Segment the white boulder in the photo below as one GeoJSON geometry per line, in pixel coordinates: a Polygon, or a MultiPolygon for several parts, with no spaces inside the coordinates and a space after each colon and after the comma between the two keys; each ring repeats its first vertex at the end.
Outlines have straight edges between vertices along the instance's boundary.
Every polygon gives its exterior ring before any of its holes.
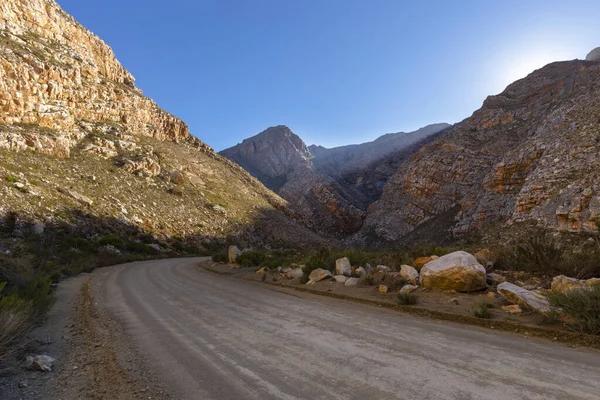
{"type": "Polygon", "coordinates": [[[476,259],[473,255],[463,251],[458,251],[443,256],[433,260],[424,265],[420,273],[420,282],[422,286],[428,289],[447,290],[453,290],[461,292],[471,292],[484,289],[486,286],[486,270],[476,259]]]}
{"type": "Polygon", "coordinates": [[[336,275],[351,276],[352,274],[352,268],[349,260],[346,256],[342,258],[336,260],[336,275]]]}

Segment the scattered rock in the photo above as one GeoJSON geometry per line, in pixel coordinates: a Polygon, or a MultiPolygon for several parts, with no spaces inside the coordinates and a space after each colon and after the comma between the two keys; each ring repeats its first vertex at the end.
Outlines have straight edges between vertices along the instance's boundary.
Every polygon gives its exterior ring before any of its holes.
{"type": "Polygon", "coordinates": [[[322,280],[328,278],[332,276],[331,272],[327,270],[319,268],[312,271],[309,276],[309,280],[307,283],[307,285],[313,284],[322,280]]]}
{"type": "Polygon", "coordinates": [[[26,368],[29,370],[47,372],[51,372],[55,361],[55,359],[47,355],[38,355],[34,356],[28,356],[26,359],[26,368]]]}
{"type": "Polygon", "coordinates": [[[107,254],[121,255],[121,251],[117,248],[114,246],[110,244],[106,244],[108,245],[103,246],[100,248],[100,252],[107,254]]]}
{"type": "Polygon", "coordinates": [[[417,289],[418,287],[414,285],[406,285],[402,287],[399,292],[400,294],[409,293],[410,293],[417,289]]]}
{"type": "Polygon", "coordinates": [[[512,305],[504,306],[501,307],[502,310],[511,314],[518,314],[522,313],[522,310],[520,306],[516,304],[512,305]]]}
{"type": "Polygon", "coordinates": [[[176,171],[171,172],[170,176],[170,180],[173,184],[180,185],[184,183],[185,182],[185,178],[183,174],[179,171],[176,170],[176,171]]]}
{"type": "Polygon", "coordinates": [[[420,271],[420,270],[423,266],[429,262],[439,258],[439,257],[434,255],[433,256],[427,257],[420,257],[414,260],[415,261],[411,265],[416,269],[420,271]]]}
{"type": "Polygon", "coordinates": [[[256,271],[256,274],[260,275],[264,275],[266,274],[266,270],[265,267],[264,267],[260,268],[260,269],[256,271]]]}
{"type": "Polygon", "coordinates": [[[348,277],[345,283],[345,286],[357,286],[360,281],[360,279],[358,278],[350,277],[349,279],[348,277]]]}
{"type": "Polygon", "coordinates": [[[500,294],[508,301],[514,304],[517,304],[523,307],[544,313],[550,311],[550,306],[548,300],[543,296],[508,282],[505,282],[498,285],[497,289],[499,294],[500,294]]]}
{"type": "Polygon", "coordinates": [[[348,278],[346,276],[342,275],[335,275],[333,278],[337,281],[335,282],[344,283],[345,283],[348,278]]]}
{"type": "Polygon", "coordinates": [[[411,266],[407,265],[402,265],[400,271],[400,276],[406,281],[412,284],[413,285],[417,285],[418,283],[419,277],[419,273],[416,269],[411,266]]]}
{"type": "Polygon", "coordinates": [[[342,275],[347,276],[347,277],[352,275],[352,268],[349,259],[346,257],[339,259],[336,260],[336,275],[342,275]]]}
{"type": "Polygon", "coordinates": [[[380,285],[378,288],[378,292],[381,294],[385,294],[388,293],[389,288],[385,285],[380,285]]]}
{"type": "Polygon", "coordinates": [[[493,292],[488,292],[487,295],[487,297],[494,299],[497,299],[497,294],[493,292]]]}
{"type": "Polygon", "coordinates": [[[302,268],[293,268],[289,267],[283,270],[283,277],[286,279],[295,279],[300,278],[303,276],[303,272],[302,268]]]}
{"type": "Polygon", "coordinates": [[[91,206],[93,203],[93,201],[87,197],[80,194],[74,191],[67,189],[65,189],[60,187],[56,187],[57,191],[74,199],[80,203],[87,206],[91,206]]]}
{"type": "Polygon", "coordinates": [[[504,276],[494,273],[490,273],[486,275],[486,283],[489,285],[496,285],[502,283],[506,281],[506,279],[504,276]]]}
{"type": "Polygon", "coordinates": [[[228,259],[229,263],[236,263],[237,259],[242,253],[242,252],[237,246],[233,245],[228,247],[228,259]]]}
{"type": "Polygon", "coordinates": [[[356,267],[355,274],[356,274],[360,276],[364,276],[368,275],[368,273],[364,267],[358,267],[357,269],[356,267]]]}
{"type": "Polygon", "coordinates": [[[161,174],[161,168],[159,163],[153,159],[149,157],[145,157],[140,160],[136,161],[128,159],[125,159],[122,164],[122,168],[128,172],[137,175],[145,177],[155,177],[161,174]]]}
{"type": "Polygon", "coordinates": [[[484,289],[486,285],[486,272],[484,267],[478,263],[474,256],[464,251],[458,251],[433,260],[423,266],[420,273],[420,281],[422,286],[428,289],[447,290],[455,290],[461,292],[470,292],[484,289]]]}
{"type": "Polygon", "coordinates": [[[383,265],[379,265],[376,267],[376,271],[390,272],[391,270],[391,268],[387,266],[383,265]]]}
{"type": "Polygon", "coordinates": [[[564,276],[565,275],[560,275],[553,278],[551,285],[551,289],[555,292],[564,292],[572,290],[579,290],[587,288],[591,286],[600,284],[600,278],[594,278],[586,280],[581,280],[564,276]]]}

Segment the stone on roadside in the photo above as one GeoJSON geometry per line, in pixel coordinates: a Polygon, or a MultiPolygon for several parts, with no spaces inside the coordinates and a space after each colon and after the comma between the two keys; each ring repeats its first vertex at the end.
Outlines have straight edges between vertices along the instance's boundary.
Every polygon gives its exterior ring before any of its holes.
{"type": "Polygon", "coordinates": [[[581,280],[573,278],[568,277],[563,275],[560,275],[553,278],[551,285],[551,289],[555,292],[560,293],[572,290],[579,290],[588,288],[592,286],[600,284],[600,278],[594,278],[586,280],[581,280]]]}
{"type": "Polygon", "coordinates": [[[419,273],[416,269],[411,266],[407,265],[402,265],[400,271],[400,276],[406,281],[413,285],[417,285],[418,283],[419,277],[419,273]]]}
{"type": "Polygon", "coordinates": [[[423,266],[429,262],[439,258],[438,256],[432,255],[434,256],[426,257],[420,257],[414,260],[412,264],[412,265],[415,269],[420,270],[423,266]]]}
{"type": "Polygon", "coordinates": [[[454,290],[460,292],[471,292],[484,289],[486,286],[486,271],[484,267],[478,263],[474,256],[464,251],[458,251],[435,259],[424,265],[420,273],[420,281],[422,286],[428,289],[446,290],[444,291],[454,290]]]}
{"type": "Polygon", "coordinates": [[[380,271],[389,272],[391,271],[391,268],[387,266],[383,265],[379,265],[376,267],[376,271],[380,271]]]}
{"type": "Polygon", "coordinates": [[[342,258],[336,260],[336,275],[351,276],[352,274],[352,268],[349,260],[346,256],[342,258]]]}
{"type": "Polygon", "coordinates": [[[541,295],[508,282],[504,282],[497,286],[498,293],[511,303],[519,305],[522,307],[534,310],[543,313],[550,311],[550,306],[548,300],[541,295]]]}
{"type": "Polygon", "coordinates": [[[356,274],[362,277],[368,275],[368,274],[367,270],[363,267],[358,267],[357,269],[356,267],[355,274],[356,274]]]}
{"type": "Polygon", "coordinates": [[[417,289],[418,287],[414,285],[406,285],[402,287],[399,292],[401,294],[410,293],[417,289]]]}
{"type": "Polygon", "coordinates": [[[346,283],[345,281],[345,286],[357,286],[360,281],[360,279],[359,278],[355,278],[351,277],[352,278],[347,278],[346,283]]]}
{"type": "Polygon", "coordinates": [[[234,263],[236,262],[238,257],[242,254],[242,252],[237,246],[233,245],[228,247],[228,259],[229,263],[234,263]]]}
{"type": "Polygon", "coordinates": [[[256,271],[256,274],[260,275],[264,275],[266,274],[266,270],[265,267],[264,267],[260,268],[260,269],[256,271]]]}
{"type": "Polygon", "coordinates": [[[303,274],[302,268],[293,268],[289,267],[283,270],[283,277],[286,279],[295,279],[300,278],[304,275],[303,274]]]}
{"type": "Polygon", "coordinates": [[[319,268],[312,271],[309,276],[309,280],[307,283],[307,285],[313,284],[322,280],[326,278],[332,277],[332,275],[330,271],[323,269],[319,268]]]}
{"type": "Polygon", "coordinates": [[[389,288],[385,285],[380,285],[378,288],[378,292],[381,294],[386,294],[388,292],[389,288]]]}
{"type": "Polygon", "coordinates": [[[335,275],[333,278],[339,283],[345,283],[347,279],[347,277],[343,275],[335,275]]]}
{"type": "Polygon", "coordinates": [[[26,367],[28,370],[37,371],[48,372],[52,371],[53,366],[55,361],[55,359],[47,355],[38,355],[34,356],[28,356],[26,359],[26,367]]]}
{"type": "Polygon", "coordinates": [[[511,314],[518,314],[522,313],[522,310],[520,306],[515,304],[514,305],[504,306],[501,307],[503,311],[507,312],[511,314]]]}

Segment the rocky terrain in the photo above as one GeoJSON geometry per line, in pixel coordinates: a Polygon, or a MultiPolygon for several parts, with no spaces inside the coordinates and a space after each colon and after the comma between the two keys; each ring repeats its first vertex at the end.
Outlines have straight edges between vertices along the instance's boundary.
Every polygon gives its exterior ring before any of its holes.
{"type": "Polygon", "coordinates": [[[357,231],[361,226],[367,207],[374,201],[378,199],[384,186],[402,162],[426,143],[444,134],[450,126],[446,124],[435,124],[410,133],[398,133],[385,135],[372,142],[329,149],[319,146],[308,146],[286,126],[271,127],[233,147],[219,153],[239,164],[271,189],[290,202],[290,206],[302,217],[307,225],[327,235],[343,236],[357,231]]]}
{"type": "Polygon", "coordinates": [[[0,190],[1,195],[0,214],[12,213],[23,221],[37,221],[43,224],[66,222],[77,225],[79,220],[72,215],[80,213],[115,226],[114,220],[160,238],[192,238],[198,243],[207,240],[244,235],[262,245],[276,237],[279,242],[285,241],[286,235],[307,238],[309,243],[323,243],[321,239],[293,220],[285,202],[238,166],[214,153],[212,149],[190,134],[186,124],[160,108],[135,86],[133,76],[122,67],[106,44],[64,12],[53,0],[7,0],[0,5],[0,106],[0,190]],[[261,221],[270,221],[258,232],[252,232],[261,221]]]}
{"type": "Polygon", "coordinates": [[[493,222],[510,223],[532,221],[544,228],[572,232],[597,233],[600,221],[600,152],[599,110],[600,62],[575,60],[553,63],[508,86],[504,92],[487,98],[482,107],[444,136],[426,145],[401,165],[384,189],[381,199],[371,206],[361,231],[353,239],[354,245],[401,243],[426,222],[435,227],[433,235],[455,237],[476,230],[493,222]]]}

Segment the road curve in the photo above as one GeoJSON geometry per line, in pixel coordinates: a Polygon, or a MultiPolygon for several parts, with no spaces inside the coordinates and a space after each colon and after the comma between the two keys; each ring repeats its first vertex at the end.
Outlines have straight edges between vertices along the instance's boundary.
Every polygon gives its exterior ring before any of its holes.
{"type": "Polygon", "coordinates": [[[172,259],[135,263],[98,270],[94,275],[94,291],[104,310],[117,316],[152,366],[178,397],[188,399],[531,399],[600,399],[600,353],[592,350],[577,350],[561,345],[472,327],[405,316],[393,311],[311,295],[282,292],[254,283],[206,272],[197,267],[199,259],[172,259]]]}

